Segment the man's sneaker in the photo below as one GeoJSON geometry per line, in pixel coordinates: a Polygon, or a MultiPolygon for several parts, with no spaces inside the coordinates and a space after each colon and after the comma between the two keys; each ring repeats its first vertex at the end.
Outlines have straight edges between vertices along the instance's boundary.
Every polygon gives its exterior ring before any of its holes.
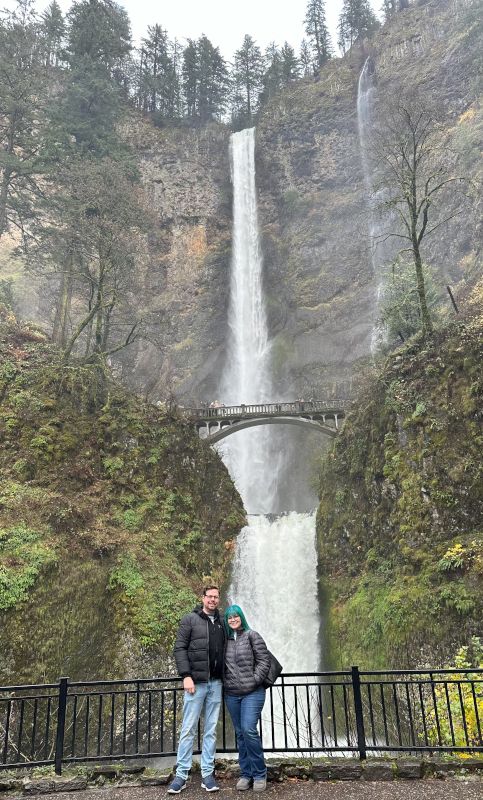
{"type": "Polygon", "coordinates": [[[238,781],[236,785],[236,790],[241,791],[245,791],[250,789],[252,784],[252,779],[250,778],[245,777],[241,777],[238,781]]]}
{"type": "Polygon", "coordinates": [[[217,784],[213,774],[202,778],[201,787],[209,792],[219,791],[220,787],[217,784]]]}
{"type": "Polygon", "coordinates": [[[180,777],[176,776],[168,788],[167,793],[172,794],[178,794],[183,790],[187,788],[187,781],[180,777]]]}
{"type": "Polygon", "coordinates": [[[253,785],[253,791],[256,792],[261,792],[266,790],[267,786],[267,782],[266,778],[262,778],[264,779],[258,779],[254,780],[253,785]]]}

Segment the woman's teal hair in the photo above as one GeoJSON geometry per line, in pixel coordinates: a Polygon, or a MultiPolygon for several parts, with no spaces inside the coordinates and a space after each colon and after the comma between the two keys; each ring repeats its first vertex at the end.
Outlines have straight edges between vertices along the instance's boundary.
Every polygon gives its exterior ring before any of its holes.
{"type": "Polygon", "coordinates": [[[246,631],[250,629],[245,616],[240,606],[236,605],[230,605],[226,610],[224,616],[225,627],[228,638],[233,638],[234,633],[228,624],[228,616],[239,615],[241,620],[242,629],[246,631]]]}

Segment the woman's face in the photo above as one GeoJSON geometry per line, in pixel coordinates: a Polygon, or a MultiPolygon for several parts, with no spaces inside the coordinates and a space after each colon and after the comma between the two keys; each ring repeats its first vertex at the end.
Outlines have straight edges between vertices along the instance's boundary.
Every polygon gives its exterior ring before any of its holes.
{"type": "Polygon", "coordinates": [[[241,619],[239,615],[238,614],[229,615],[227,619],[229,627],[233,630],[237,630],[241,628],[241,619]]]}

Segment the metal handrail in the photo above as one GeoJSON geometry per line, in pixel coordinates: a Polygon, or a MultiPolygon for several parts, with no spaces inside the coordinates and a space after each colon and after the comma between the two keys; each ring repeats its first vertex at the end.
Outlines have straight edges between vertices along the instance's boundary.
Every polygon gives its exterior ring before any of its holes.
{"type": "MultiPolygon", "coordinates": [[[[261,730],[265,752],[322,753],[339,752],[358,753],[361,759],[369,752],[482,752],[483,668],[361,671],[355,665],[351,670],[302,673],[284,673],[274,686],[269,688],[261,723],[261,730]]],[[[52,764],[60,775],[64,763],[159,757],[175,755],[181,715],[183,691],[179,677],[174,676],[119,680],[70,681],[64,677],[56,684],[7,686],[0,689],[0,770],[14,767],[52,764]]],[[[219,753],[236,752],[234,734],[226,715],[222,713],[219,753]]],[[[200,734],[194,751],[201,751],[200,734]]]]}

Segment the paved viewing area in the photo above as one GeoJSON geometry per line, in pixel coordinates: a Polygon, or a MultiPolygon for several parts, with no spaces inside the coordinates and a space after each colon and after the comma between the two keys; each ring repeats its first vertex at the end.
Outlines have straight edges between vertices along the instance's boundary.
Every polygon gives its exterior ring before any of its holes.
{"type": "MultiPolygon", "coordinates": [[[[481,800],[483,784],[480,780],[433,779],[395,782],[320,782],[292,780],[281,783],[269,783],[266,791],[259,796],[283,800],[339,800],[481,800]]],[[[72,793],[55,793],[56,800],[159,800],[164,797],[168,797],[165,787],[142,787],[127,786],[104,789],[90,790],[72,793]]],[[[199,776],[195,776],[181,796],[185,800],[205,800],[209,796],[221,798],[232,798],[246,796],[235,790],[235,780],[223,781],[220,791],[212,794],[201,789],[199,776]]],[[[253,798],[253,791],[245,794],[253,798]]],[[[29,795],[40,798],[46,795],[29,795]]]]}

